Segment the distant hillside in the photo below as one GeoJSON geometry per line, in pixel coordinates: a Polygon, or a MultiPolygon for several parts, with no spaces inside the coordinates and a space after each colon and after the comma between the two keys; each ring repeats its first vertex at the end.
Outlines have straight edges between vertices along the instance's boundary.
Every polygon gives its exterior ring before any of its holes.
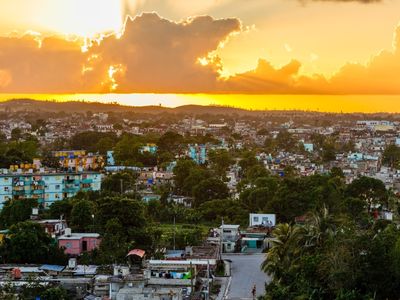
{"type": "MultiPolygon", "coordinates": [[[[294,116],[311,115],[315,116],[322,115],[341,115],[334,113],[315,112],[309,111],[291,111],[287,110],[283,111],[272,110],[268,111],[262,110],[247,110],[233,107],[215,106],[187,105],[174,108],[159,106],[127,106],[114,103],[103,103],[95,102],[73,101],[60,102],[52,101],[42,101],[30,99],[12,99],[0,103],[0,111],[11,111],[15,112],[19,111],[52,112],[58,112],[63,111],[67,113],[82,112],[90,111],[95,112],[131,112],[149,114],[171,113],[198,114],[213,114],[230,115],[234,114],[239,115],[251,115],[255,116],[278,115],[294,116]]],[[[359,118],[391,118],[398,119],[400,114],[380,113],[373,114],[357,113],[345,115],[359,118]]]]}
{"type": "Polygon", "coordinates": [[[102,103],[94,102],[72,101],[65,102],[47,101],[41,101],[30,99],[12,99],[0,103],[0,111],[10,110],[13,111],[38,111],[57,112],[62,111],[71,113],[76,112],[83,112],[87,111],[98,112],[131,112],[157,114],[162,113],[175,113],[198,114],[237,114],[241,115],[246,114],[263,113],[260,111],[253,111],[230,107],[216,106],[186,105],[175,108],[171,108],[160,106],[126,106],[115,103],[102,103]]]}

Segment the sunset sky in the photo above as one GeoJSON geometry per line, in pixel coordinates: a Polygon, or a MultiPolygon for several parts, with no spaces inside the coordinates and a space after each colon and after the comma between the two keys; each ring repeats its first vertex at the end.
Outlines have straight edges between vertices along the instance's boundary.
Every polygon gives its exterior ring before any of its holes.
{"type": "MultiPolygon", "coordinates": [[[[39,99],[54,93],[54,99],[69,98],[65,94],[98,94],[113,94],[113,98],[125,104],[138,105],[137,97],[132,97],[132,104],[126,94],[151,93],[141,105],[159,101],[161,93],[179,101],[166,101],[166,105],[193,103],[235,105],[250,108],[284,108],[317,109],[333,111],[400,111],[400,0],[203,0],[199,1],[171,0],[0,0],[0,94],[0,100],[12,94],[36,94],[39,99]],[[328,95],[334,95],[343,102],[344,108],[332,107],[328,95]],[[374,102],[388,97],[392,99],[381,107],[374,102]],[[358,97],[343,95],[366,95],[364,104],[358,97]],[[314,105],[305,96],[312,95],[314,105]],[[279,95],[274,99],[269,95],[279,95]]],[[[94,96],[86,96],[87,100],[93,100],[94,96]]]]}

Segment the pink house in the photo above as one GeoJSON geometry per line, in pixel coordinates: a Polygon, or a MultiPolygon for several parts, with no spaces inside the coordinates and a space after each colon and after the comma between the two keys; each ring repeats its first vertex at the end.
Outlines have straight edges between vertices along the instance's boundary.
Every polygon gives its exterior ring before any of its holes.
{"type": "Polygon", "coordinates": [[[87,251],[91,251],[99,247],[101,242],[100,235],[96,233],[72,233],[66,229],[66,234],[58,237],[58,243],[59,247],[65,247],[65,253],[72,256],[77,256],[87,251]]]}

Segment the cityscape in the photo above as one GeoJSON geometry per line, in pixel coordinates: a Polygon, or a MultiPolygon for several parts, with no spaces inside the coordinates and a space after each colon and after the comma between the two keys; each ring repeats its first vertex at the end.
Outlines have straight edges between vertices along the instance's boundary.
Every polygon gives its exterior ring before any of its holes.
{"type": "Polygon", "coordinates": [[[400,294],[400,3],[396,0],[220,0],[189,1],[170,0],[16,0],[0,2],[0,300],[318,300],[397,300],[400,294]]]}

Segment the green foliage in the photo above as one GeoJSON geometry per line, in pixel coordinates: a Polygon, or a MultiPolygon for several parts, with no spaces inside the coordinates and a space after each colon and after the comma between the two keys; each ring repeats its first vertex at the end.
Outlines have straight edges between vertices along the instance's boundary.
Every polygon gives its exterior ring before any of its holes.
{"type": "Polygon", "coordinates": [[[56,241],[51,238],[44,230],[40,224],[29,221],[24,221],[10,227],[9,233],[9,237],[1,244],[0,249],[2,258],[9,263],[53,263],[64,264],[66,260],[61,249],[58,248],[56,241]]]}
{"type": "Polygon", "coordinates": [[[70,146],[72,149],[81,150],[86,150],[90,152],[96,153],[102,151],[104,151],[104,148],[99,143],[100,140],[104,138],[109,138],[115,142],[117,141],[117,138],[115,134],[111,133],[104,133],[93,131],[86,131],[88,132],[84,132],[78,133],[71,138],[70,142],[70,146]]]}
{"type": "Polygon", "coordinates": [[[184,194],[188,194],[188,192],[184,187],[185,180],[189,177],[190,173],[195,169],[197,169],[200,167],[192,160],[188,159],[184,159],[182,160],[178,160],[176,166],[175,166],[173,171],[174,175],[175,188],[177,192],[177,193],[184,194]]]}
{"type": "Polygon", "coordinates": [[[229,197],[229,191],[225,183],[218,179],[213,178],[209,178],[202,181],[197,185],[193,189],[194,202],[194,206],[197,207],[206,202],[217,199],[224,199],[229,197]]]}
{"type": "Polygon", "coordinates": [[[211,166],[212,169],[218,177],[223,178],[225,177],[226,172],[233,163],[234,162],[230,154],[227,150],[223,149],[224,150],[219,150],[209,151],[208,156],[211,166]]]}
{"type": "Polygon", "coordinates": [[[102,181],[102,191],[107,192],[121,193],[125,193],[127,191],[132,190],[136,187],[135,186],[137,175],[130,171],[124,171],[109,175],[102,181]]]}
{"type": "Polygon", "coordinates": [[[65,300],[69,299],[67,291],[61,287],[56,287],[52,288],[49,288],[44,291],[41,295],[41,299],[46,300],[65,300]]]}
{"type": "Polygon", "coordinates": [[[400,147],[399,147],[395,145],[390,145],[386,147],[382,155],[382,163],[393,168],[398,168],[400,167],[399,162],[400,164],[400,147]]]}
{"type": "Polygon", "coordinates": [[[114,155],[116,162],[122,165],[133,166],[153,166],[157,164],[157,160],[156,156],[150,153],[146,152],[141,152],[140,150],[144,144],[144,141],[142,137],[130,135],[124,135],[120,141],[115,145],[114,151],[114,155]]]}
{"type": "Polygon", "coordinates": [[[388,196],[384,183],[382,181],[369,177],[363,176],[353,181],[350,185],[348,185],[346,190],[346,194],[351,197],[355,197],[365,201],[368,203],[368,211],[370,212],[373,205],[387,206],[388,196]]]}
{"type": "Polygon", "coordinates": [[[288,152],[295,152],[295,151],[297,148],[298,144],[297,142],[292,135],[287,131],[280,131],[277,136],[275,141],[278,148],[279,149],[288,152]]]}
{"type": "Polygon", "coordinates": [[[37,200],[33,199],[25,199],[21,200],[8,200],[4,205],[0,213],[0,226],[4,229],[23,221],[30,219],[31,214],[32,212],[32,208],[38,207],[37,200]]]}
{"type": "Polygon", "coordinates": [[[305,225],[299,225],[279,224],[273,232],[275,238],[262,266],[263,270],[274,277],[266,289],[267,293],[262,299],[396,299],[400,291],[399,276],[399,242],[400,230],[394,225],[387,222],[377,222],[375,226],[361,227],[355,222],[345,218],[339,218],[331,213],[326,209],[322,209],[320,212],[309,214],[305,225]]]}
{"type": "Polygon", "coordinates": [[[219,224],[222,218],[223,218],[226,223],[233,224],[240,224],[244,226],[248,225],[248,217],[249,211],[242,206],[239,201],[228,199],[221,200],[212,200],[201,204],[198,210],[203,220],[209,223],[215,224],[219,224]]]}
{"type": "Polygon", "coordinates": [[[94,218],[94,207],[93,203],[88,200],[78,200],[74,205],[71,211],[71,215],[70,222],[71,228],[76,232],[89,232],[94,230],[93,226],[94,218]]]}
{"type": "Polygon", "coordinates": [[[165,153],[173,154],[172,155],[171,159],[175,157],[175,155],[180,154],[183,148],[184,141],[184,137],[181,135],[175,132],[171,131],[168,131],[162,135],[157,142],[159,154],[162,155],[165,153]]]}
{"type": "Polygon", "coordinates": [[[0,143],[0,167],[5,168],[9,168],[10,165],[19,165],[22,163],[31,163],[33,159],[38,156],[38,148],[39,146],[37,140],[33,139],[22,141],[11,141],[7,143],[0,143]]]}

